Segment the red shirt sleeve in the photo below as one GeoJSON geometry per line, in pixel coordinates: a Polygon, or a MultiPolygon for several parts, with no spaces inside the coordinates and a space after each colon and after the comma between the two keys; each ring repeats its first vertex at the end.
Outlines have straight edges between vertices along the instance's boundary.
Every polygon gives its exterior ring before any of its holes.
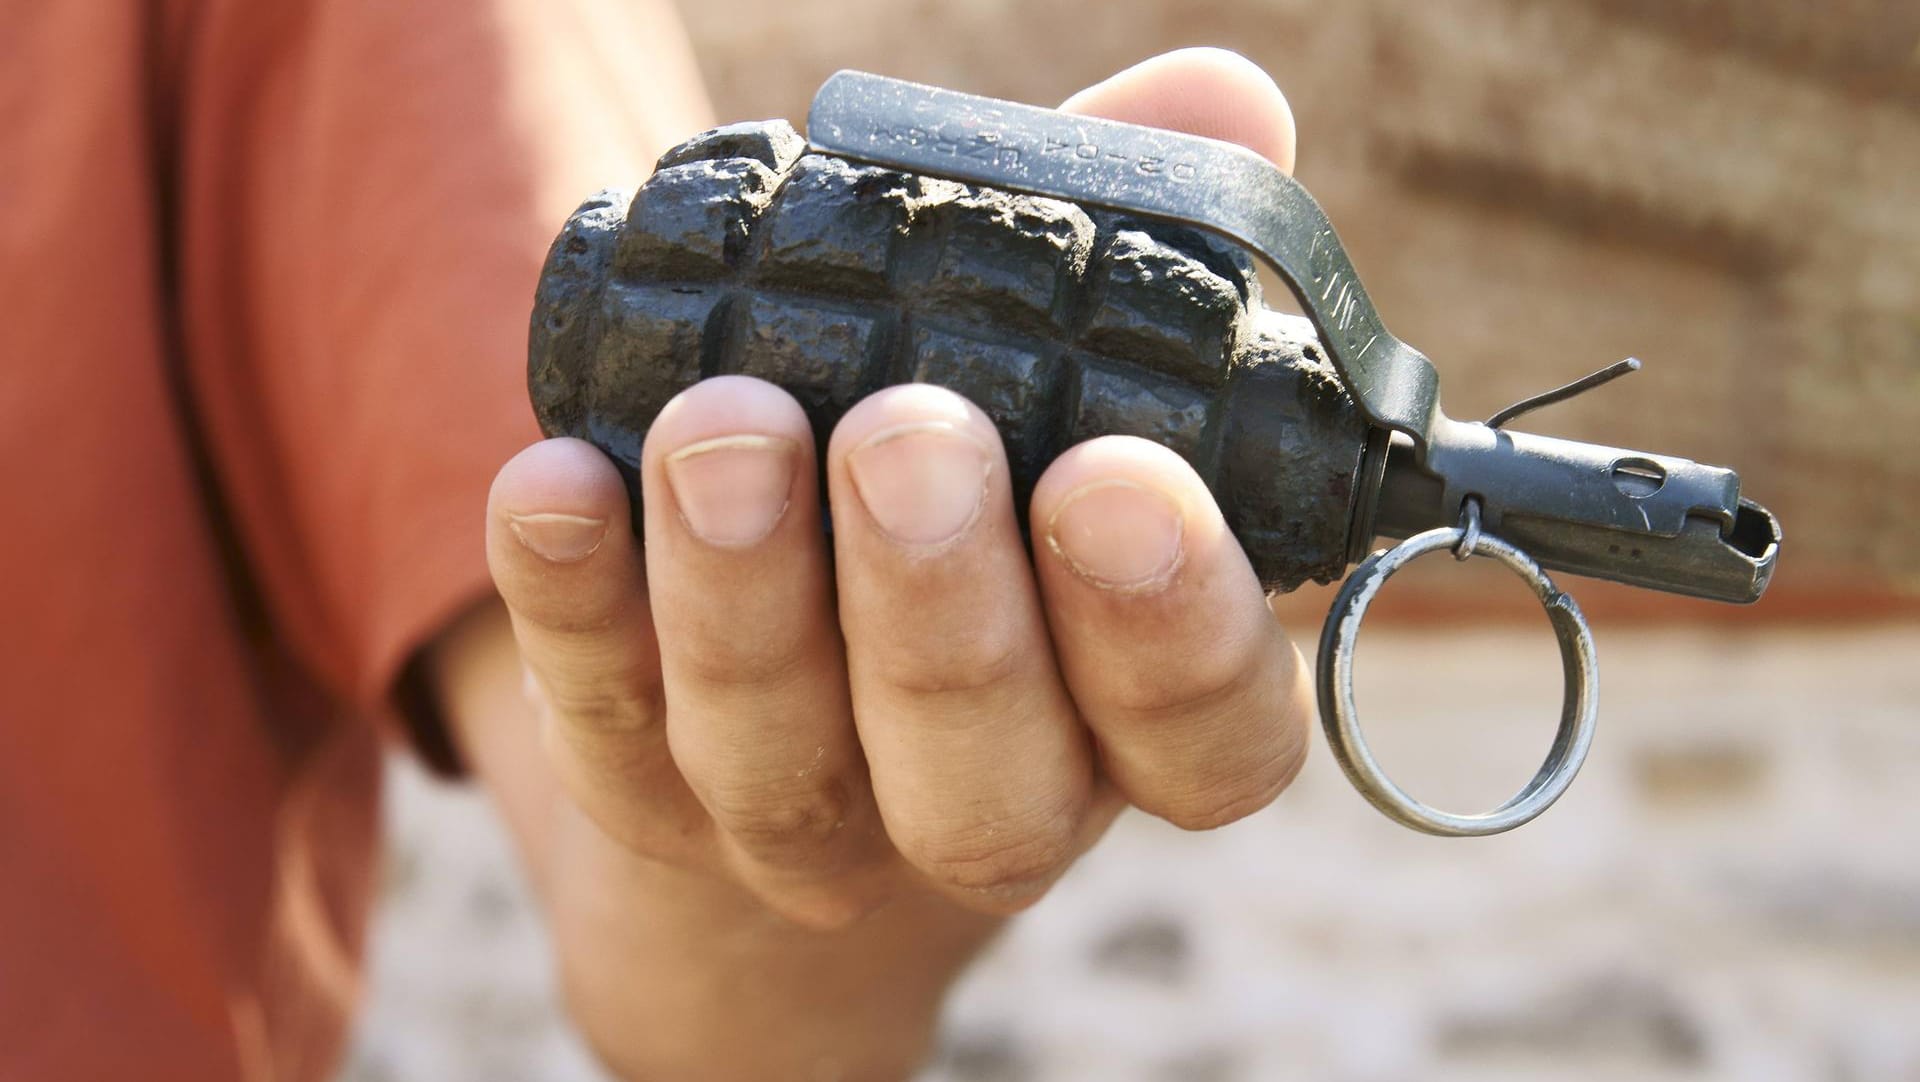
{"type": "Polygon", "coordinates": [[[661,149],[707,123],[707,108],[677,23],[663,4],[615,4],[584,0],[386,0],[362,2],[207,0],[173,28],[178,78],[177,263],[188,393],[229,525],[278,645],[347,707],[391,714],[396,680],[408,658],[458,613],[490,592],[482,545],[485,495],[494,471],[537,434],[524,392],[526,323],[539,265],[556,228],[578,201],[600,187],[638,184],[661,149]]]}

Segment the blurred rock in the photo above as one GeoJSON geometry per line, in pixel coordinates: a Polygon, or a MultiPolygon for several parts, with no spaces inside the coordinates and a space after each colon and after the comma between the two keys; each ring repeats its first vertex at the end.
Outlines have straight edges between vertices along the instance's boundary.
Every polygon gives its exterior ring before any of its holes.
{"type": "Polygon", "coordinates": [[[1149,914],[1133,918],[1120,925],[1094,945],[1090,957],[1094,969],[1108,975],[1127,976],[1176,987],[1186,978],[1191,961],[1191,949],[1184,926],[1176,917],[1149,914]]]}
{"type": "Polygon", "coordinates": [[[1438,1021],[1435,1044],[1439,1054],[1447,1058],[1499,1060],[1536,1058],[1551,1063],[1604,1061],[1620,1069],[1638,1067],[1648,1070],[1692,1070],[1706,1058],[1701,1024],[1666,986],[1625,975],[1606,975],[1583,980],[1536,997],[1527,994],[1518,1005],[1499,1012],[1445,1017],[1438,1021]]]}
{"type": "Polygon", "coordinates": [[[952,1082],[1037,1082],[1031,1059],[1010,1030],[953,1033],[943,1041],[936,1060],[936,1069],[952,1082]]]}

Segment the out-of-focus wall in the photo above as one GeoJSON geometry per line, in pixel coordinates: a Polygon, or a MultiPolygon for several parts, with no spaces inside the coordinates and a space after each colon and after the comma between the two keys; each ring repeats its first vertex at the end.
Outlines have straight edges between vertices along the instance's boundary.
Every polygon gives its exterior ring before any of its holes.
{"type": "Polygon", "coordinates": [[[1920,6],[1905,0],[1561,0],[1455,0],[1442,4],[1368,0],[734,0],[682,5],[721,118],[803,117],[811,90],[835,68],[852,67],[1046,104],[1156,51],[1194,43],[1236,48],[1272,72],[1291,100],[1300,127],[1300,177],[1326,206],[1390,325],[1439,363],[1450,414],[1472,418],[1631,353],[1649,362],[1637,377],[1530,419],[1521,427],[1732,465],[1785,522],[1789,543],[1768,609],[1779,615],[1875,608],[1891,592],[1920,597],[1920,270],[1920,6]]]}

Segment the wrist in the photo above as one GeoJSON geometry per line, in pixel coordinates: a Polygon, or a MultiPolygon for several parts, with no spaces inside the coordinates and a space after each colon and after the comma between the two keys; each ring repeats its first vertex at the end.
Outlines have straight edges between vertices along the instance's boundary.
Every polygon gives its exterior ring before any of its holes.
{"type": "Polygon", "coordinates": [[[771,913],[745,890],[725,881],[630,855],[577,813],[560,815],[551,912],[564,990],[572,1016],[600,1057],[623,1078],[705,1082],[816,1078],[847,1082],[903,1082],[920,1066],[929,1049],[946,989],[1003,921],[962,910],[929,891],[902,897],[851,926],[831,933],[804,929],[771,913]]]}

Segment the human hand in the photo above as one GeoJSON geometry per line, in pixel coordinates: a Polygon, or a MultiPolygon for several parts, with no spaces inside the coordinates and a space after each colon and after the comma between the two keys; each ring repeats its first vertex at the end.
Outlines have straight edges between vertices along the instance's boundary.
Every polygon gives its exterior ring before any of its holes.
{"type": "MultiPolygon", "coordinates": [[[[642,453],[645,546],[629,532],[626,494],[611,462],[578,440],[546,440],[513,459],[496,479],[488,514],[488,554],[538,710],[560,807],[533,837],[577,1014],[608,1059],[672,1077],[792,1076],[782,1060],[747,1051],[736,1070],[715,1049],[732,1026],[750,1043],[791,1022],[814,1036],[812,1056],[843,1055],[857,1078],[906,1070],[915,1047],[864,1058],[844,1047],[890,1027],[920,1041],[946,981],[1001,917],[1036,901],[1128,803],[1189,829],[1216,827],[1263,807],[1289,783],[1301,762],[1310,707],[1302,659],[1269,613],[1259,584],[1202,482],[1177,454],[1145,441],[1115,436],[1072,447],[1048,468],[1031,498],[1032,556],[1017,528],[1007,465],[994,425],[964,398],[928,385],[889,387],[853,407],[834,430],[824,469],[834,532],[825,533],[812,435],[799,405],[772,384],[728,376],[691,387],[659,414],[642,453]],[[751,1010],[723,1000],[742,991],[728,968],[755,973],[751,1010]]],[[[1194,49],[1153,59],[1072,98],[1065,108],[1242,142],[1291,168],[1292,118],[1267,76],[1233,54],[1194,49]]]]}

